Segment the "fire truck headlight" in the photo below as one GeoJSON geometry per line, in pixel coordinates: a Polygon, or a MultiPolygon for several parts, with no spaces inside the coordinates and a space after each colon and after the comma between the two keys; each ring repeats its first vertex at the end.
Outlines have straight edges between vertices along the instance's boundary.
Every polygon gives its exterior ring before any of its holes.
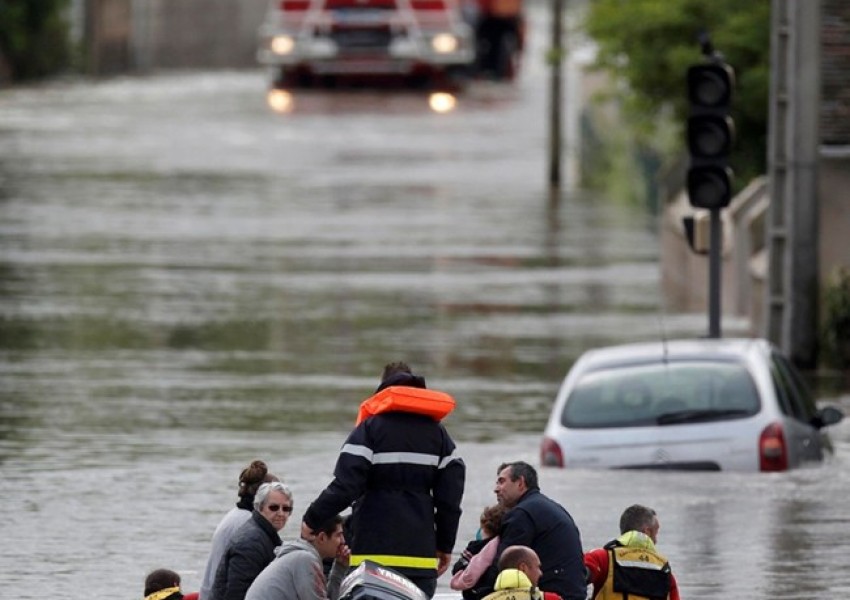
{"type": "Polygon", "coordinates": [[[270,47],[273,53],[279,55],[285,55],[291,53],[295,45],[294,39],[288,35],[278,35],[273,37],[270,43],[270,47]]]}
{"type": "Polygon", "coordinates": [[[434,51],[440,54],[445,54],[457,51],[459,47],[459,42],[457,36],[447,33],[442,33],[434,36],[431,41],[431,45],[434,51]]]}

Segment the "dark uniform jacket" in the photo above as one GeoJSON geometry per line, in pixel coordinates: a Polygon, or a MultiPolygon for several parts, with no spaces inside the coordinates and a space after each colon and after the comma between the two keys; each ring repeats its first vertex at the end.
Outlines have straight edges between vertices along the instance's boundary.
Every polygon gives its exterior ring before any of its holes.
{"type": "MultiPolygon", "coordinates": [[[[584,600],[586,596],[586,585],[582,546],[579,531],[572,518],[565,508],[541,493],[539,489],[530,489],[524,494],[515,507],[508,511],[503,520],[497,557],[510,545],[523,545],[531,547],[538,555],[541,562],[542,574],[537,587],[541,590],[555,593],[565,600],[584,600]]],[[[478,584],[488,584],[491,589],[498,573],[494,566],[486,572],[478,584]]]]}
{"type": "Polygon", "coordinates": [[[281,540],[273,525],[260,512],[254,511],[248,521],[238,529],[223,555],[213,583],[211,600],[243,600],[250,585],[257,576],[274,558],[274,549],[281,544],[281,540]]]}
{"type": "Polygon", "coordinates": [[[436,550],[451,553],[456,539],[465,479],[465,464],[455,453],[455,444],[442,424],[428,416],[407,412],[387,412],[366,418],[351,433],[343,446],[334,470],[334,479],[306,511],[303,521],[314,530],[327,519],[353,505],[352,515],[347,525],[347,540],[352,550],[351,565],[356,566],[367,559],[392,568],[411,578],[436,578],[436,550]]]}

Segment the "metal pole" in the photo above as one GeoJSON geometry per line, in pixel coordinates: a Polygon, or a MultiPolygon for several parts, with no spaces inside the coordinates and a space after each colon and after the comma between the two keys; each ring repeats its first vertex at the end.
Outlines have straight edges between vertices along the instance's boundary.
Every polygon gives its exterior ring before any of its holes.
{"type": "Polygon", "coordinates": [[[550,132],[549,181],[550,189],[560,188],[561,178],[561,100],[562,96],[561,67],[563,50],[562,41],[562,24],[564,5],[565,0],[553,0],[552,7],[553,16],[552,21],[550,61],[550,132]]]}
{"type": "Polygon", "coordinates": [[[720,209],[710,209],[710,237],[709,260],[709,297],[708,308],[709,325],[708,338],[721,338],[721,333],[720,319],[721,315],[721,265],[722,243],[722,225],[720,217],[720,209]]]}

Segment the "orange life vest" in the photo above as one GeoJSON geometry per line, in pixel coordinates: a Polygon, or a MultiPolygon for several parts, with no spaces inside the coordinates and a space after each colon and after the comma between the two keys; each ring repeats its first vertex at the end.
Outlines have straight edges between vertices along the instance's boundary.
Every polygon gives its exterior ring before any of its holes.
{"type": "Polygon", "coordinates": [[[356,422],[358,426],[365,418],[385,412],[408,412],[426,415],[437,421],[441,420],[455,408],[455,401],[449,394],[434,390],[403,386],[391,386],[366,399],[361,403],[356,422]]]}

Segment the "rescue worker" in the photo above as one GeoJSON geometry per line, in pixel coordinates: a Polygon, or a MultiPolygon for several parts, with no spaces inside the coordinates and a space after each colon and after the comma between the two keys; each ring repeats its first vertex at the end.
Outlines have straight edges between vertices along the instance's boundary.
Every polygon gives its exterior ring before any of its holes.
{"type": "Polygon", "coordinates": [[[536,552],[528,546],[516,545],[505,548],[498,562],[499,573],[494,584],[494,592],[486,596],[482,600],[562,600],[558,593],[542,591],[537,587],[542,573],[541,562],[536,552]]]}
{"type": "Polygon", "coordinates": [[[455,453],[455,444],[440,421],[454,406],[454,400],[447,394],[426,389],[424,377],[415,375],[405,363],[391,363],[385,367],[381,383],[374,394],[361,404],[357,424],[343,445],[334,470],[334,479],[307,509],[303,519],[302,536],[306,538],[327,519],[352,505],[352,512],[347,524],[347,535],[351,549],[350,566],[355,567],[367,560],[395,569],[415,583],[429,598],[435,593],[437,577],[447,571],[456,539],[465,479],[465,464],[455,453]]]}
{"type": "Polygon", "coordinates": [[[620,537],[599,548],[587,552],[583,558],[588,571],[588,582],[593,584],[592,598],[602,600],[629,600],[652,599],[679,600],[678,587],[667,559],[655,549],[660,523],[654,509],[635,504],[627,508],[620,518],[620,537]]]}

